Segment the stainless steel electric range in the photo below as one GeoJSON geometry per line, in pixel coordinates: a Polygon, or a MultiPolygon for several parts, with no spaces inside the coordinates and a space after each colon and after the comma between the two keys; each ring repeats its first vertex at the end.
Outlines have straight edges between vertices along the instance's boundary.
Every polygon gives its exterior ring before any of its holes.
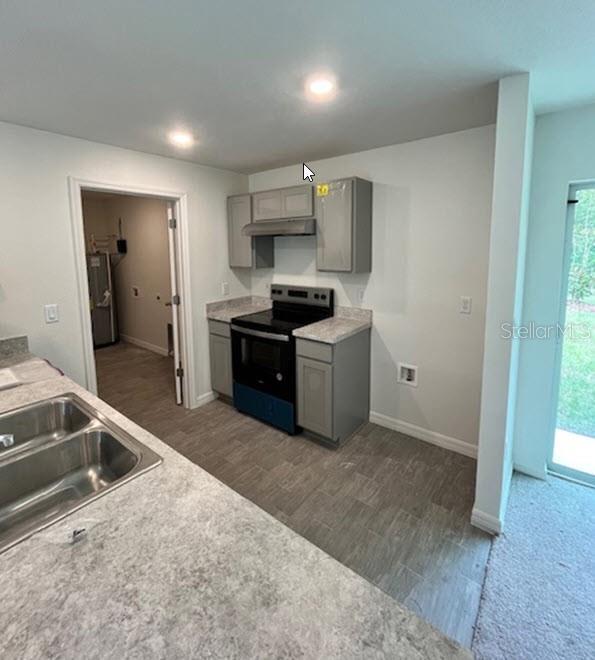
{"type": "Polygon", "coordinates": [[[273,284],[271,288],[272,309],[233,318],[231,325],[234,405],[240,411],[258,418],[291,434],[295,434],[300,430],[296,423],[296,395],[295,342],[293,330],[332,316],[334,311],[334,294],[333,289],[273,284]]]}

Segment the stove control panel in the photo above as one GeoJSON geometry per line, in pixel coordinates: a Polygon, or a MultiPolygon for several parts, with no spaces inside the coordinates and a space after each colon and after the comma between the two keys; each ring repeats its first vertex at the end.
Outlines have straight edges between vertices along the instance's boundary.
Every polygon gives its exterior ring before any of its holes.
{"type": "Polygon", "coordinates": [[[332,310],[334,306],[334,292],[332,288],[314,287],[304,287],[291,285],[271,284],[271,299],[277,302],[301,304],[327,308],[332,310]]]}

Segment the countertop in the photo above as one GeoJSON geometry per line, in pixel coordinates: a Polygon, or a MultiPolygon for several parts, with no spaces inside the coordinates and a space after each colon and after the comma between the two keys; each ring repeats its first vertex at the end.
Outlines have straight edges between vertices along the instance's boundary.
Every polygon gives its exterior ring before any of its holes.
{"type": "Polygon", "coordinates": [[[359,308],[336,307],[334,316],[312,324],[304,326],[293,331],[293,334],[296,338],[307,339],[324,343],[335,344],[356,334],[372,327],[372,311],[359,308]]]}
{"type": "Polygon", "coordinates": [[[0,391],[6,388],[53,378],[63,374],[60,370],[53,367],[49,362],[38,357],[29,352],[27,336],[18,336],[20,337],[0,338],[0,391]]]}
{"type": "Polygon", "coordinates": [[[252,658],[429,658],[471,658],[470,652],[461,648],[372,585],[67,378],[59,377],[0,393],[0,412],[67,392],[74,392],[164,458],[162,465],[124,485],[0,555],[1,574],[0,585],[0,656],[26,658],[195,658],[199,657],[252,658]],[[87,527],[88,537],[73,546],[66,541],[70,531],[77,526],[87,527]]]}
{"type": "Polygon", "coordinates": [[[246,296],[237,298],[213,302],[206,305],[207,319],[212,320],[230,323],[233,318],[237,316],[253,313],[272,308],[272,302],[269,298],[257,296],[246,296]]]}
{"type": "MultiPolygon", "coordinates": [[[[372,327],[372,311],[366,309],[336,306],[332,317],[304,326],[293,331],[294,337],[333,344],[348,338],[361,331],[372,327]]],[[[270,299],[258,296],[246,296],[244,297],[208,303],[206,307],[207,319],[229,323],[235,317],[272,308],[272,303],[270,299]]]]}

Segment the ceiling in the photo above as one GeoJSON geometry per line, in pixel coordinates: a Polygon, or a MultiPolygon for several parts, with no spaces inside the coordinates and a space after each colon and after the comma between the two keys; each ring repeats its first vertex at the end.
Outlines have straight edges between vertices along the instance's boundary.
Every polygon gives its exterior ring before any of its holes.
{"type": "Polygon", "coordinates": [[[542,112],[595,102],[594,0],[421,0],[298,0],[291,2],[280,0],[105,0],[81,3],[77,0],[0,0],[0,119],[45,130],[247,173],[287,164],[338,155],[492,123],[495,119],[496,80],[514,72],[531,71],[537,111],[542,112]],[[306,76],[324,68],[338,76],[339,95],[329,104],[314,104],[304,98],[303,86],[306,76]],[[193,149],[184,152],[167,143],[168,131],[181,128],[191,130],[199,141],[193,149]]]}

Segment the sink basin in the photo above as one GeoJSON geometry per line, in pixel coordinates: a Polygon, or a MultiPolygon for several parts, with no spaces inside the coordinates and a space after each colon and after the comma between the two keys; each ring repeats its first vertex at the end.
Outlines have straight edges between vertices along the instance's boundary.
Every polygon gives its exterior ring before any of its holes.
{"type": "Polygon", "coordinates": [[[0,435],[12,435],[14,445],[0,450],[0,461],[13,453],[21,452],[52,440],[59,440],[83,428],[91,422],[91,414],[83,409],[80,398],[75,402],[74,394],[55,398],[37,403],[9,412],[0,415],[0,435]]]}
{"type": "Polygon", "coordinates": [[[120,485],[156,466],[161,462],[161,458],[89,406],[74,394],[68,394],[0,415],[0,434],[14,434],[14,446],[0,450],[0,553],[42,528],[60,519],[120,485]]]}

